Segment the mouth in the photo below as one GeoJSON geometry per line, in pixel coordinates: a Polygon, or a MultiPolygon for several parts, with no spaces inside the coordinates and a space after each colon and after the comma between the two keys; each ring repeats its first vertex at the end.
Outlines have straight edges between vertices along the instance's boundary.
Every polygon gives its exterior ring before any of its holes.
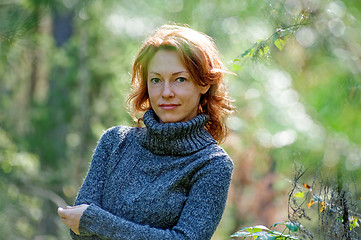
{"type": "Polygon", "coordinates": [[[160,104],[162,105],[158,105],[164,110],[171,110],[176,108],[180,105],[176,104],[160,104]]]}

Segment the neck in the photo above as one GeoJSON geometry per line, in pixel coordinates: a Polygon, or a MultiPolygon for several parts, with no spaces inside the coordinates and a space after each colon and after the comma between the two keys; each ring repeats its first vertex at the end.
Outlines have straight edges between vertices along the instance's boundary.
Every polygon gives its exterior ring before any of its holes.
{"type": "Polygon", "coordinates": [[[212,137],[204,127],[209,118],[207,115],[199,114],[194,118],[186,122],[163,123],[159,123],[156,115],[153,110],[150,110],[145,113],[143,118],[145,126],[146,126],[144,134],[141,139],[141,144],[156,154],[165,155],[183,155],[198,151],[199,150],[212,143],[216,143],[212,137]]]}

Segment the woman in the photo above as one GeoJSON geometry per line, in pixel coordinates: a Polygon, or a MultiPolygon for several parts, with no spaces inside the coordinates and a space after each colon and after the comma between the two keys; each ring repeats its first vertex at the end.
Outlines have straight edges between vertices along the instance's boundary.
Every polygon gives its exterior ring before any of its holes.
{"type": "Polygon", "coordinates": [[[60,219],[71,228],[72,239],[210,239],[220,220],[224,209],[233,166],[232,161],[222,148],[216,144],[226,136],[225,117],[231,110],[231,103],[223,82],[224,69],[211,38],[190,28],[172,25],[166,25],[161,27],[144,43],[137,56],[133,65],[132,87],[133,91],[129,98],[129,102],[135,112],[145,112],[142,120],[146,127],[132,127],[118,126],[107,130],[101,138],[96,149],[86,178],[79,192],[74,206],[66,209],[58,208],[60,219]]]}

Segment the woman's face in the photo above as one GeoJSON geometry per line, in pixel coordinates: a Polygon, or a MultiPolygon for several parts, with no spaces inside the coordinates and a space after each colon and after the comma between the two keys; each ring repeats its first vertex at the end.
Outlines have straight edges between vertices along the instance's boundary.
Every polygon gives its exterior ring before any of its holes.
{"type": "Polygon", "coordinates": [[[182,122],[190,120],[196,116],[201,95],[207,92],[210,85],[204,86],[197,85],[182,62],[176,51],[172,50],[159,50],[152,59],[149,64],[148,71],[147,87],[151,106],[162,123],[177,122],[182,122]]]}

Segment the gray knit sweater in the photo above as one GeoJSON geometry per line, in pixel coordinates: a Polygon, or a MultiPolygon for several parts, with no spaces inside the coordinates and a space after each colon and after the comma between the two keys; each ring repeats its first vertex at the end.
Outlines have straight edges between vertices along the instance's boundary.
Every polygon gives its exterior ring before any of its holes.
{"type": "Polygon", "coordinates": [[[80,236],[71,233],[72,239],[108,239],[119,240],[142,239],[182,239],[203,240],[211,238],[221,218],[224,209],[233,166],[232,161],[222,148],[218,146],[213,138],[204,127],[209,117],[200,114],[188,122],[181,122],[161,124],[157,122],[155,113],[151,110],[146,112],[143,118],[146,127],[141,128],[118,126],[107,130],[100,139],[96,149],[86,178],[78,194],[75,205],[86,203],[90,205],[84,212],[80,220],[80,236]]]}

